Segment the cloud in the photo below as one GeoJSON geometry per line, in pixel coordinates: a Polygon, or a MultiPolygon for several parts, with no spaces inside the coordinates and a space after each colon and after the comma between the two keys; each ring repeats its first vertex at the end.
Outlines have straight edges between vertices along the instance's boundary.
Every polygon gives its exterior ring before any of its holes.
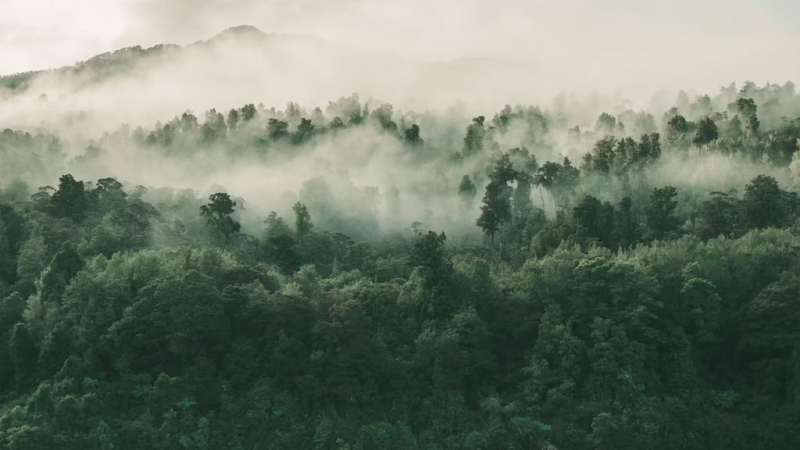
{"type": "MultiPolygon", "coordinates": [[[[536,1],[418,0],[124,0],[56,2],[44,0],[12,1],[9,14],[0,20],[0,73],[62,65],[123,46],[168,43],[186,44],[207,38],[231,26],[250,24],[268,32],[310,35],[361,50],[419,60],[447,60],[478,57],[488,57],[534,63],[541,70],[579,90],[597,89],[608,92],[619,89],[629,93],[652,92],[660,88],[691,88],[708,92],[732,81],[781,82],[800,74],[800,60],[791,57],[800,38],[800,29],[793,18],[800,16],[800,4],[791,0],[724,0],[659,2],[627,0],[540,0],[536,1]]],[[[551,90],[551,86],[530,86],[525,89],[551,90]]]]}

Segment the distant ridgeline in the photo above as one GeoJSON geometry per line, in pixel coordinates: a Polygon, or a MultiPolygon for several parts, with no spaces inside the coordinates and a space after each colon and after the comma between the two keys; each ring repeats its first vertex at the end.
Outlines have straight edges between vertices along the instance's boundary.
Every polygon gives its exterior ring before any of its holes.
{"type": "Polygon", "coordinates": [[[0,76],[0,99],[2,99],[4,90],[13,95],[25,92],[37,78],[45,76],[51,77],[55,80],[64,80],[77,81],[76,88],[86,85],[112,79],[116,76],[125,75],[142,67],[175,57],[183,50],[199,46],[209,45],[223,39],[248,39],[254,42],[266,39],[269,35],[253,27],[247,26],[240,26],[231,28],[205,41],[201,41],[184,47],[178,45],[168,44],[155,45],[149,48],[143,48],[137,45],[98,55],[73,65],[55,69],[24,72],[10,75],[0,76]]]}
{"type": "Polygon", "coordinates": [[[25,92],[37,78],[46,75],[58,78],[65,78],[80,79],[84,84],[95,83],[119,75],[128,73],[140,65],[161,58],[165,58],[179,50],[180,46],[170,45],[159,45],[145,49],[136,46],[98,55],[86,61],[70,66],[48,70],[24,72],[6,76],[0,76],[0,94],[5,89],[15,94],[25,92]]]}
{"type": "MultiPolygon", "coordinates": [[[[459,117],[457,113],[396,113],[390,104],[369,105],[353,95],[308,112],[292,102],[283,110],[250,104],[224,112],[207,111],[202,121],[189,112],[149,128],[122,127],[91,142],[76,158],[67,156],[69,141],[54,135],[3,130],[0,141],[0,449],[339,449],[799,449],[800,429],[800,99],[792,85],[726,87],[716,97],[679,95],[675,106],[660,114],[622,109],[583,120],[579,111],[510,105],[490,117],[459,117]],[[145,170],[149,181],[160,165],[180,181],[184,171],[204,179],[225,171],[263,178],[305,174],[290,188],[244,194],[216,188],[209,193],[129,183],[145,170]],[[82,181],[78,173],[103,173],[82,181]],[[380,185],[357,186],[364,178],[380,185]]],[[[178,49],[128,49],[88,63],[122,71],[132,60],[178,49]]]]}

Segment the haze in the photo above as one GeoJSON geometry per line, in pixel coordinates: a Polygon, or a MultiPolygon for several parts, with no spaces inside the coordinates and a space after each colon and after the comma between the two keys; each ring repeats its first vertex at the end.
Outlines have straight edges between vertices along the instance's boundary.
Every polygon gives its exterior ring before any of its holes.
{"type": "MultiPolygon", "coordinates": [[[[792,57],[800,38],[800,3],[791,0],[642,2],[633,0],[505,1],[448,0],[435,2],[416,0],[393,1],[321,0],[226,1],[218,0],[126,0],[57,2],[50,0],[4,0],[0,20],[0,74],[59,67],[89,58],[93,55],[132,45],[150,46],[163,43],[188,44],[240,24],[251,24],[268,33],[283,33],[313,36],[354,49],[417,60],[438,61],[482,57],[500,58],[534,64],[542,80],[558,84],[560,89],[594,89],[609,92],[622,88],[629,95],[666,88],[711,91],[730,81],[781,82],[800,74],[800,60],[792,57]]],[[[518,89],[539,90],[547,87],[519,84],[518,89]]]]}

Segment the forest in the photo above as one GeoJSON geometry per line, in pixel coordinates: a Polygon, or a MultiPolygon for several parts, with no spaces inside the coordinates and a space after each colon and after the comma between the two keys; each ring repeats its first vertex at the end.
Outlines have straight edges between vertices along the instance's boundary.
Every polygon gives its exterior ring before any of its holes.
{"type": "Polygon", "coordinates": [[[291,102],[283,109],[254,104],[196,115],[190,111],[150,125],[125,125],[83,141],[69,131],[82,112],[57,129],[6,129],[0,132],[0,448],[11,450],[522,449],[799,449],[800,433],[800,97],[792,83],[757,85],[727,85],[711,96],[681,91],[666,109],[633,109],[621,101],[594,112],[590,100],[562,96],[549,106],[515,105],[475,116],[457,108],[415,112],[353,94],[312,109],[291,102]]]}

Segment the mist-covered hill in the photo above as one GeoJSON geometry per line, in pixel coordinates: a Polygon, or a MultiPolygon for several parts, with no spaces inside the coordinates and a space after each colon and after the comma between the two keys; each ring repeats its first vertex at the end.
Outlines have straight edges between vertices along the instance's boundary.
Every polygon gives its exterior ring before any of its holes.
{"type": "Polygon", "coordinates": [[[57,69],[9,75],[0,78],[0,120],[8,126],[53,126],[66,122],[72,126],[88,128],[95,132],[122,123],[141,125],[184,110],[226,109],[257,99],[265,104],[280,105],[292,101],[307,105],[319,105],[343,94],[357,92],[361,95],[393,102],[400,107],[447,107],[457,103],[496,107],[515,101],[533,101],[536,92],[525,87],[543,85],[542,78],[531,64],[490,58],[468,58],[447,62],[429,62],[410,60],[389,54],[357,51],[321,39],[294,35],[265,33],[253,27],[243,26],[229,29],[207,40],[184,46],[160,45],[149,48],[131,47],[100,55],[74,65],[57,69]]]}

